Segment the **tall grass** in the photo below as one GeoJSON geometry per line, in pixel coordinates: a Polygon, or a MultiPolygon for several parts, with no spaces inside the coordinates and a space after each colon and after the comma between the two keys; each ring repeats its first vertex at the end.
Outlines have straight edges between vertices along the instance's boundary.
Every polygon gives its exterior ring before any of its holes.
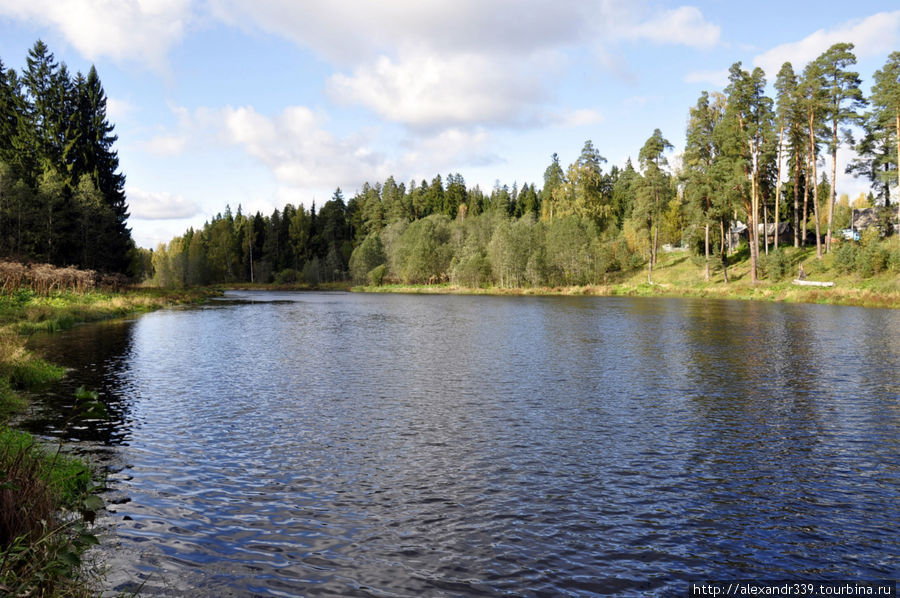
{"type": "Polygon", "coordinates": [[[51,364],[38,357],[25,348],[25,339],[8,329],[0,329],[0,378],[5,379],[13,389],[24,389],[60,379],[64,375],[65,369],[51,364]]]}
{"type": "Polygon", "coordinates": [[[90,468],[81,461],[39,444],[31,435],[4,427],[0,432],[0,593],[12,596],[89,596],[93,594],[92,574],[83,570],[81,558],[85,548],[98,542],[87,527],[102,502],[91,494],[92,476],[90,468]]]}

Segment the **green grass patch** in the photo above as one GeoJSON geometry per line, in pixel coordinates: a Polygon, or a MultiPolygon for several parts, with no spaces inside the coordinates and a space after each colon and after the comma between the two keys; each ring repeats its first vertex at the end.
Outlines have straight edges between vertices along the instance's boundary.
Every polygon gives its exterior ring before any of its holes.
{"type": "Polygon", "coordinates": [[[14,388],[25,389],[59,380],[64,376],[65,372],[64,368],[57,366],[37,357],[31,357],[31,358],[11,366],[8,377],[10,383],[14,388]]]}
{"type": "MultiPolygon", "coordinates": [[[[60,506],[74,508],[91,486],[92,474],[90,467],[81,460],[63,453],[58,446],[51,447],[40,443],[31,434],[6,427],[0,429],[0,463],[3,469],[0,474],[4,479],[0,483],[6,491],[13,485],[20,491],[25,484],[17,473],[33,469],[34,477],[44,482],[52,497],[60,506]]],[[[27,505],[16,505],[24,509],[27,505]]],[[[0,541],[5,539],[0,535],[0,541]]]]}
{"type": "Polygon", "coordinates": [[[0,421],[6,421],[14,414],[22,412],[27,406],[27,401],[12,388],[9,380],[0,377],[0,421]]]}

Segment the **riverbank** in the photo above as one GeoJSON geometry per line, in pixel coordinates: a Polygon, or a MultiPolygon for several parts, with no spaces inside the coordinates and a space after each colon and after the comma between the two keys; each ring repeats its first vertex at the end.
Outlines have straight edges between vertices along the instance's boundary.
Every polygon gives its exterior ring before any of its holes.
{"type": "Polygon", "coordinates": [[[890,268],[864,278],[856,273],[841,272],[832,253],[817,260],[814,247],[805,249],[788,249],[781,258],[780,263],[770,267],[768,273],[761,268],[759,281],[755,285],[750,282],[750,259],[741,259],[728,266],[728,283],[721,267],[711,269],[710,281],[704,281],[705,266],[702,259],[680,252],[661,254],[653,273],[653,283],[648,283],[646,268],[609,274],[604,284],[552,287],[465,287],[448,283],[427,285],[388,284],[377,286],[356,286],[351,289],[356,292],[385,293],[509,295],[566,295],[686,297],[847,305],[882,308],[900,308],[900,275],[890,268]],[[833,282],[832,287],[814,287],[800,286],[792,283],[802,265],[807,280],[833,282]]]}
{"type": "Polygon", "coordinates": [[[343,281],[339,282],[327,282],[314,284],[308,283],[287,283],[283,284],[273,283],[225,283],[216,285],[216,289],[224,290],[245,291],[302,291],[306,292],[331,291],[350,291],[354,287],[348,282],[343,281]]]}
{"type": "Polygon", "coordinates": [[[99,292],[63,292],[39,295],[27,289],[21,289],[9,294],[0,294],[0,423],[5,423],[11,413],[23,407],[19,392],[59,378],[64,374],[63,370],[46,362],[25,348],[26,336],[39,331],[52,332],[66,329],[77,323],[115,318],[138,313],[143,313],[168,306],[202,301],[219,292],[208,289],[168,291],[156,289],[144,289],[113,293],[99,292]]]}
{"type": "MultiPolygon", "coordinates": [[[[62,292],[39,295],[28,289],[21,288],[9,294],[0,294],[0,477],[0,593],[5,595],[94,596],[91,577],[81,567],[81,554],[97,540],[90,533],[88,524],[102,504],[92,493],[94,482],[89,465],[63,454],[60,445],[48,445],[28,434],[11,429],[8,424],[10,417],[27,406],[24,392],[61,378],[66,371],[26,349],[27,335],[39,331],[60,331],[80,322],[95,321],[142,313],[168,306],[203,301],[217,292],[210,290],[168,291],[145,289],[113,293],[99,292],[62,292]]],[[[75,398],[86,409],[103,409],[88,388],[75,398]]]]}

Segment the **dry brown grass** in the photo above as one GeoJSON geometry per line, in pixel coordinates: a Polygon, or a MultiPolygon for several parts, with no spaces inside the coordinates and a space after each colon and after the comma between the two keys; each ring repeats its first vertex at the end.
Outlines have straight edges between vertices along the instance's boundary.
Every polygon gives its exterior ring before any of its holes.
{"type": "Polygon", "coordinates": [[[0,292],[10,294],[21,289],[27,289],[40,296],[46,296],[54,292],[70,292],[83,293],[93,290],[118,291],[127,284],[127,278],[120,274],[104,274],[91,270],[80,270],[73,267],[60,268],[47,264],[25,264],[18,262],[0,261],[0,292]]]}

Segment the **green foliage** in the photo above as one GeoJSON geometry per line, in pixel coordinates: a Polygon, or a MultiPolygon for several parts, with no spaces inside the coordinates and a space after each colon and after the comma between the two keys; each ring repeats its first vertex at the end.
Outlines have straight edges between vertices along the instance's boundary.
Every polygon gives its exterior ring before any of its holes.
{"type": "Polygon", "coordinates": [[[0,422],[7,421],[12,415],[22,412],[27,406],[27,401],[18,394],[14,390],[7,379],[0,377],[0,422]]]}
{"type": "Polygon", "coordinates": [[[848,199],[846,195],[842,195],[841,199],[834,205],[833,230],[836,231],[835,237],[839,236],[841,230],[850,228],[851,210],[848,199]]]}
{"type": "Polygon", "coordinates": [[[774,281],[778,281],[783,279],[792,273],[792,263],[785,249],[780,247],[779,249],[771,251],[767,254],[761,254],[759,266],[769,280],[774,281]]]}
{"type": "Polygon", "coordinates": [[[897,250],[890,247],[886,247],[889,256],[888,261],[887,269],[893,272],[900,272],[900,254],[897,250]]]}
{"type": "Polygon", "coordinates": [[[858,246],[852,242],[844,242],[834,251],[833,266],[837,271],[843,274],[848,274],[854,271],[856,267],[856,262],[859,252],[858,246]]]}
{"type": "Polygon", "coordinates": [[[372,270],[367,273],[367,281],[369,285],[379,286],[383,283],[385,276],[387,272],[387,268],[386,264],[382,264],[372,269],[372,270]]]}
{"type": "MultiPolygon", "coordinates": [[[[839,136],[839,127],[845,124],[858,124],[862,118],[858,113],[866,104],[860,85],[861,81],[858,74],[848,69],[856,64],[856,58],[852,51],[855,46],[851,43],[835,43],[815,60],[819,63],[822,76],[824,97],[824,119],[830,125],[827,143],[831,151],[832,163],[836,164],[837,153],[842,140],[839,136]]],[[[830,207],[827,226],[829,235],[832,229],[833,205],[836,189],[836,180],[831,180],[829,188],[828,201],[830,207]]],[[[836,169],[833,173],[835,179],[837,175],[836,169]]]]}
{"type": "Polygon", "coordinates": [[[406,283],[431,283],[441,281],[447,278],[451,258],[449,242],[450,238],[450,219],[442,215],[432,215],[423,219],[415,221],[405,229],[394,248],[399,277],[406,283]]]}
{"type": "Polygon", "coordinates": [[[548,283],[555,285],[583,285],[593,282],[594,255],[592,250],[596,249],[597,230],[593,224],[574,216],[551,220],[546,230],[545,237],[545,249],[548,283]]]}
{"type": "Polygon", "coordinates": [[[294,284],[302,280],[302,274],[296,270],[291,268],[286,268],[277,273],[274,278],[273,282],[278,285],[294,284]]]}
{"type": "Polygon", "coordinates": [[[105,419],[109,416],[105,406],[99,399],[99,394],[95,391],[86,390],[84,386],[80,386],[76,390],[74,395],[76,400],[75,408],[77,417],[85,419],[105,419]]]}
{"type": "MultiPolygon", "coordinates": [[[[836,128],[855,122],[863,102],[856,74],[847,69],[855,63],[851,44],[837,44],[806,66],[801,76],[786,62],[776,76],[776,100],[766,95],[766,74],[759,68],[744,70],[740,62],[731,65],[726,93],[703,93],[689,112],[684,158],[673,169],[666,158],[673,145],[656,128],[637,154],[640,172],[630,162],[603,171],[604,158],[588,139],[576,160],[565,168],[555,152],[543,174],[543,185],[497,182],[487,194],[477,186],[468,189],[460,173],[398,184],[393,175],[382,182],[366,183],[346,202],[340,187],[321,208],[286,205],[269,216],[233,214],[229,208],[198,229],[159,247],[150,260],[157,285],[172,286],[247,281],[286,281],[297,271],[310,284],[350,279],[361,284],[375,279],[420,284],[451,282],[468,286],[585,285],[609,280],[608,273],[654,264],[661,244],[679,244],[718,263],[717,255],[726,251],[726,230],[735,218],[752,225],[777,200],[777,218],[814,231],[824,224],[835,179],[815,171],[822,145],[837,148],[836,128]],[[800,206],[800,195],[808,195],[812,210],[800,206]]],[[[864,160],[852,168],[886,188],[896,177],[895,143],[900,102],[900,53],[893,53],[884,68],[876,73],[871,112],[865,117],[865,138],[857,149],[864,160]]],[[[31,186],[21,187],[12,158],[18,154],[0,149],[9,164],[0,164],[0,190],[9,208],[57,202],[60,209],[67,208],[58,182],[67,176],[64,169],[35,169],[31,186]]],[[[756,239],[729,257],[736,263],[750,257],[752,281],[760,270],[773,281],[791,273],[790,252],[759,256],[762,244],[756,239]]],[[[837,260],[841,267],[873,273],[890,266],[890,255],[873,248],[837,260]]],[[[78,180],[77,205],[95,210],[104,185],[78,180]]],[[[51,239],[40,213],[29,215],[39,232],[24,240],[36,251],[50,252],[51,239]]],[[[839,229],[849,221],[848,206],[841,202],[831,224],[839,229]]],[[[882,223],[882,233],[891,234],[890,214],[882,223]]],[[[86,239],[93,223],[85,219],[81,232],[86,239]]],[[[39,56],[31,73],[38,82],[39,56]]]]}
{"type": "Polygon", "coordinates": [[[0,254],[60,265],[75,265],[87,269],[123,272],[131,265],[133,244],[127,224],[128,211],[124,191],[124,177],[119,171],[118,156],[113,148],[116,138],[107,117],[107,99],[96,70],[92,67],[86,76],[80,73],[72,77],[65,64],[59,64],[43,42],[37,41],[29,52],[21,77],[0,67],[0,192],[0,254]]]}
{"type": "Polygon", "coordinates": [[[875,238],[864,236],[862,245],[856,257],[855,269],[858,274],[864,277],[870,277],[887,269],[890,261],[890,254],[887,248],[875,238]]]}
{"type": "Polygon", "coordinates": [[[368,278],[369,273],[377,267],[385,264],[387,260],[384,250],[384,247],[378,232],[371,232],[353,252],[350,258],[349,264],[351,277],[358,284],[364,283],[368,278]]]}
{"type": "Polygon", "coordinates": [[[61,453],[59,447],[52,450],[37,443],[32,435],[0,427],[0,587],[11,595],[72,596],[90,596],[96,594],[81,571],[82,555],[86,549],[99,543],[88,526],[103,505],[103,501],[92,493],[92,472],[84,462],[61,453]],[[61,508],[77,513],[79,517],[57,517],[61,508]]]}
{"type": "Polygon", "coordinates": [[[534,219],[530,215],[518,220],[504,220],[496,228],[487,249],[494,280],[502,287],[517,287],[524,286],[526,279],[526,272],[529,258],[537,248],[536,244],[535,225],[534,219]]]}
{"type": "Polygon", "coordinates": [[[10,297],[17,303],[20,305],[23,305],[31,301],[36,296],[34,292],[31,288],[23,288],[21,287],[16,289],[10,297]]]}
{"type": "Polygon", "coordinates": [[[491,264],[481,252],[471,252],[459,258],[454,257],[451,263],[450,274],[450,280],[453,284],[471,288],[478,288],[487,284],[491,279],[491,264]]]}
{"type": "Polygon", "coordinates": [[[302,272],[302,277],[304,281],[310,284],[315,285],[325,281],[324,268],[319,259],[315,257],[304,264],[302,272]]]}
{"type": "Polygon", "coordinates": [[[32,358],[21,362],[12,364],[9,368],[8,372],[5,373],[13,387],[21,389],[32,387],[61,379],[65,373],[65,369],[38,358],[32,358]]]}
{"type": "Polygon", "coordinates": [[[629,250],[623,235],[620,235],[608,242],[601,245],[598,261],[604,264],[603,272],[627,271],[637,267],[641,264],[640,256],[633,255],[629,250]]]}

